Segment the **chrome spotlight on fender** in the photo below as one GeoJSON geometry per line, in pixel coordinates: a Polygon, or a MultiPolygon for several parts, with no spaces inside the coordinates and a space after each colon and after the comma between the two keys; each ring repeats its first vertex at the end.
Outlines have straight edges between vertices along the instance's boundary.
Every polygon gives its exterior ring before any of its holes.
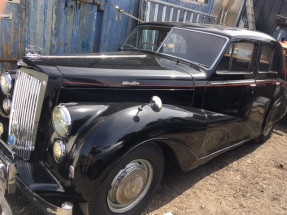
{"type": "Polygon", "coordinates": [[[159,112],[162,108],[162,103],[161,99],[157,96],[153,96],[150,101],[150,105],[151,109],[155,112],[159,112]]]}
{"type": "Polygon", "coordinates": [[[135,122],[139,122],[140,120],[139,115],[138,117],[139,112],[141,112],[142,111],[144,106],[149,105],[154,112],[160,112],[162,108],[162,103],[161,99],[157,96],[153,96],[151,99],[149,104],[141,105],[143,106],[138,107],[138,111],[137,113],[133,118],[133,119],[135,122]]]}

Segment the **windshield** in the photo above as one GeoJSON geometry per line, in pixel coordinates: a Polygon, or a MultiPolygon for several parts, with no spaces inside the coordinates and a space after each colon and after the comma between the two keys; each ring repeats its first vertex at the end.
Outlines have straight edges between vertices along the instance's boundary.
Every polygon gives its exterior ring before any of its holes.
{"type": "Polygon", "coordinates": [[[208,68],[212,66],[222,50],[227,40],[226,38],[203,32],[188,30],[174,28],[172,29],[162,28],[158,28],[138,27],[132,34],[125,43],[122,48],[125,50],[132,49],[156,52],[171,56],[180,59],[188,61],[194,64],[197,64],[208,68]]]}
{"type": "Polygon", "coordinates": [[[277,41],[283,41],[287,40],[287,28],[282,27],[278,26],[275,28],[275,30],[273,36],[277,41]]]}
{"type": "Polygon", "coordinates": [[[134,49],[150,51],[155,51],[159,48],[163,41],[166,37],[168,33],[171,29],[169,28],[155,28],[157,29],[149,28],[137,28],[132,34],[123,46],[123,49],[134,49]]]}

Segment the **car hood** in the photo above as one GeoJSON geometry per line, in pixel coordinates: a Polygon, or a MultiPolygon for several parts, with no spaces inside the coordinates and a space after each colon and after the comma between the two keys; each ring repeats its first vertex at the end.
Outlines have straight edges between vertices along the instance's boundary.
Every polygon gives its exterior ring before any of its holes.
{"type": "Polygon", "coordinates": [[[58,70],[62,79],[63,86],[68,87],[101,87],[132,87],[187,88],[193,87],[193,83],[192,74],[199,74],[202,72],[184,64],[179,64],[175,61],[164,58],[158,55],[143,52],[139,52],[121,51],[123,52],[78,55],[54,56],[42,56],[36,60],[25,58],[26,63],[32,63],[43,71],[49,75],[56,75],[53,67],[58,70]]]}

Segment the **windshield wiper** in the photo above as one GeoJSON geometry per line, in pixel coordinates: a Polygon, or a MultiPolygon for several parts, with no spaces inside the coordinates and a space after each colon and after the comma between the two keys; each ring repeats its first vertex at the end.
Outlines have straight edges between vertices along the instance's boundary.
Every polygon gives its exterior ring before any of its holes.
{"type": "Polygon", "coordinates": [[[191,67],[192,67],[196,69],[201,69],[199,68],[203,67],[207,68],[207,66],[203,64],[192,61],[191,61],[184,59],[180,58],[177,58],[177,65],[181,62],[187,64],[191,67]]]}
{"type": "Polygon", "coordinates": [[[190,67],[191,66],[195,65],[199,67],[203,67],[208,68],[208,66],[204,64],[192,61],[187,61],[190,63],[190,67]]]}

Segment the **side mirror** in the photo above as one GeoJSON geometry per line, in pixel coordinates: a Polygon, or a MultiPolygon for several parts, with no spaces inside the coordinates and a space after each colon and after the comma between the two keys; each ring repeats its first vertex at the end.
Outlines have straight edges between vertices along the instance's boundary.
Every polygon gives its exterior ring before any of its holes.
{"type": "Polygon", "coordinates": [[[162,108],[162,103],[161,99],[157,96],[153,96],[150,101],[150,105],[151,109],[155,112],[159,112],[162,108]]]}

